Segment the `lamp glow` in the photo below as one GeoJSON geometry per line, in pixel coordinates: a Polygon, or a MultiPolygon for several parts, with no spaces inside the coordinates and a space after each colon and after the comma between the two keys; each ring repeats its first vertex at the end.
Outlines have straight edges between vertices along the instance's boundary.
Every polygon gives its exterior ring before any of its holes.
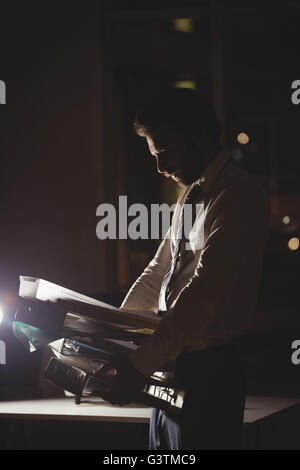
{"type": "Polygon", "coordinates": [[[175,30],[186,33],[192,33],[194,28],[193,27],[193,20],[190,18],[178,18],[174,20],[173,21],[173,26],[175,30]]]}
{"type": "Polygon", "coordinates": [[[196,82],[191,80],[184,80],[180,81],[176,81],[174,84],[174,87],[177,88],[189,88],[195,90],[196,90],[196,82]]]}
{"type": "Polygon", "coordinates": [[[293,251],[297,250],[299,247],[299,239],[296,237],[291,238],[288,242],[288,248],[293,251]]]}
{"type": "Polygon", "coordinates": [[[284,216],[282,220],[282,222],[286,225],[288,225],[290,222],[290,217],[288,216],[284,216]]]}
{"type": "Polygon", "coordinates": [[[245,133],[239,133],[237,137],[237,141],[241,144],[244,145],[248,143],[250,139],[249,140],[249,136],[245,133]]]}
{"type": "Polygon", "coordinates": [[[0,306],[0,326],[3,320],[3,312],[1,308],[0,306]]]}
{"type": "Polygon", "coordinates": [[[236,161],[240,161],[243,157],[243,153],[241,149],[240,148],[236,148],[232,150],[232,156],[236,161]]]}

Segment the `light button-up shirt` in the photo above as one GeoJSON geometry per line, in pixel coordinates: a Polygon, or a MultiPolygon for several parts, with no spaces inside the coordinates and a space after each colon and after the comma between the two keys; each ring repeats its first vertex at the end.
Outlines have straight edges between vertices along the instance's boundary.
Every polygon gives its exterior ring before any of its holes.
{"type": "MultiPolygon", "coordinates": [[[[196,183],[201,185],[201,190],[194,204],[201,203],[203,208],[197,221],[197,230],[191,230],[188,240],[191,249],[183,249],[170,282],[167,301],[167,309],[156,332],[144,341],[129,357],[133,365],[146,376],[150,376],[164,364],[176,358],[179,354],[203,349],[223,344],[242,335],[250,326],[257,299],[263,255],[268,231],[269,209],[269,201],[263,188],[256,178],[245,171],[233,160],[227,152],[222,151],[210,164],[196,183]]],[[[163,279],[171,263],[181,205],[191,189],[192,184],[183,190],[178,199],[171,226],[159,247],[154,257],[130,289],[120,308],[135,310],[151,310],[158,313],[158,300],[163,279]]]]}

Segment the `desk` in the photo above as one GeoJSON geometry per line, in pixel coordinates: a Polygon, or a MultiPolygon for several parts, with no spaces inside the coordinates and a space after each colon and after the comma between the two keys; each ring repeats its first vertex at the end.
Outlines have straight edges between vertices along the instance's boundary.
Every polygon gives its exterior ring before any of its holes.
{"type": "Polygon", "coordinates": [[[148,431],[150,415],[150,409],[137,405],[131,405],[124,407],[113,406],[106,402],[97,400],[97,405],[93,399],[83,400],[80,405],[76,405],[73,398],[66,398],[41,399],[0,402],[0,448],[13,449],[92,449],[148,449],[148,431]]]}
{"type": "MultiPolygon", "coordinates": [[[[6,448],[85,449],[147,449],[148,444],[148,428],[150,416],[150,409],[142,406],[132,405],[123,407],[113,406],[105,402],[95,404],[92,400],[84,401],[79,405],[75,405],[73,398],[45,399],[0,402],[0,424],[6,448]]],[[[247,397],[244,419],[244,448],[249,449],[289,448],[293,449],[300,448],[300,438],[298,432],[300,425],[300,398],[289,398],[254,396],[247,397]]]]}
{"type": "Polygon", "coordinates": [[[42,399],[0,402],[0,418],[27,419],[59,420],[70,421],[106,422],[123,423],[149,423],[150,417],[150,408],[133,404],[122,407],[112,405],[100,399],[95,400],[91,398],[87,400],[83,399],[80,405],[76,405],[73,398],[67,398],[42,399]]]}
{"type": "Polygon", "coordinates": [[[277,397],[257,396],[248,396],[244,416],[244,432],[243,445],[244,449],[259,449],[261,450],[272,449],[276,450],[281,449],[291,449],[293,450],[300,449],[300,437],[299,433],[300,425],[300,398],[277,397]]]}

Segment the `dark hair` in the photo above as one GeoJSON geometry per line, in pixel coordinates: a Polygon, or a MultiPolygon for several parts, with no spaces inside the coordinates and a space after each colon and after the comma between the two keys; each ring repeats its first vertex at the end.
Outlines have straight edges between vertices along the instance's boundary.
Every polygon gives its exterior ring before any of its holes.
{"type": "Polygon", "coordinates": [[[155,129],[156,125],[163,122],[168,124],[174,129],[185,136],[192,136],[198,131],[205,131],[210,138],[219,140],[222,129],[220,123],[210,102],[198,92],[187,88],[171,88],[169,89],[160,91],[150,96],[142,103],[138,106],[133,126],[136,133],[141,136],[145,136],[155,129]]]}

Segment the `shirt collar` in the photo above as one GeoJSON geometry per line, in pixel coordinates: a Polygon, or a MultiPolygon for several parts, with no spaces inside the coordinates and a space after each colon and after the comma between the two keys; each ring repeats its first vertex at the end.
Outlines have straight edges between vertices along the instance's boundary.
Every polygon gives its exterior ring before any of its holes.
{"type": "Polygon", "coordinates": [[[214,182],[215,181],[227,162],[231,159],[230,153],[226,150],[222,150],[211,162],[208,166],[204,171],[201,177],[193,183],[200,186],[204,192],[209,192],[214,182]]]}

